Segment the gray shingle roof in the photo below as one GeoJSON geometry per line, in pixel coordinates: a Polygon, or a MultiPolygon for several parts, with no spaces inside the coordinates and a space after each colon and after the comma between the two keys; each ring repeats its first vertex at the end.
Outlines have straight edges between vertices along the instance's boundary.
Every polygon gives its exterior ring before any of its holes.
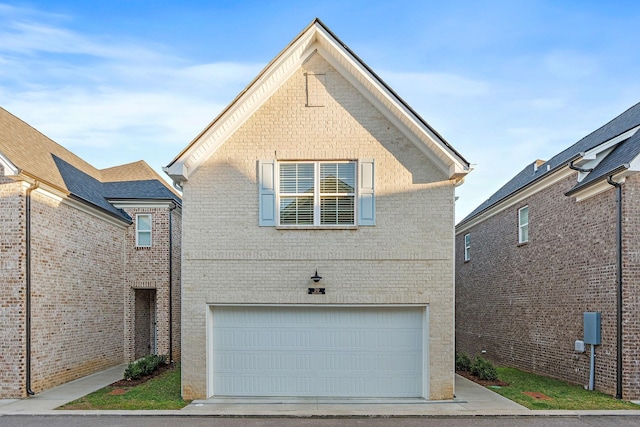
{"type": "MultiPolygon", "coordinates": [[[[466,222],[515,193],[527,187],[545,176],[550,172],[567,165],[570,161],[575,159],[585,152],[635,127],[640,125],[640,102],[596,130],[542,164],[535,170],[534,163],[530,164],[474,210],[458,224],[462,224],[466,222]]],[[[640,150],[640,140],[635,136],[620,144],[586,178],[574,188],[582,188],[608,176],[607,172],[614,170],[627,163],[637,155],[636,149],[640,150]]]]}
{"type": "Polygon", "coordinates": [[[0,107],[0,152],[23,173],[60,190],[69,193],[70,197],[81,200],[105,211],[125,221],[132,220],[126,213],[110,204],[107,199],[152,199],[171,200],[180,205],[181,200],[178,194],[147,164],[143,161],[136,162],[100,170],[91,165],[7,111],[0,107]]]}
{"type": "Polygon", "coordinates": [[[592,172],[588,174],[585,178],[565,194],[571,195],[593,183],[600,180],[605,179],[616,171],[629,166],[627,165],[640,154],[640,131],[616,146],[612,152],[597,165],[592,172]]]}

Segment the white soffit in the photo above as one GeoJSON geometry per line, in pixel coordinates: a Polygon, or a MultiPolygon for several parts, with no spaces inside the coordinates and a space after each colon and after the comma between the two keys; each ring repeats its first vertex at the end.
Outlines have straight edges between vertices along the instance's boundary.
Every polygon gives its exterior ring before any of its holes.
{"type": "Polygon", "coordinates": [[[289,79],[316,50],[398,128],[407,137],[450,178],[460,179],[470,171],[468,164],[431,129],[424,123],[374,75],[340,42],[316,20],[305,30],[266,67],[198,137],[164,169],[176,182],[185,181],[210,156],[248,119],[255,113],[266,100],[276,92],[285,81],[289,79]]]}

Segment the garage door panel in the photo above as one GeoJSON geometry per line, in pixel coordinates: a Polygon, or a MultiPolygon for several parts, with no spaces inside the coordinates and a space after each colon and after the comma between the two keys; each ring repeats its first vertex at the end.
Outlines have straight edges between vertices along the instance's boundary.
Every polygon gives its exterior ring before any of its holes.
{"type": "Polygon", "coordinates": [[[261,307],[213,307],[212,363],[214,395],[259,396],[351,396],[355,397],[406,396],[422,396],[422,343],[424,334],[422,328],[423,308],[413,308],[261,307]]]}

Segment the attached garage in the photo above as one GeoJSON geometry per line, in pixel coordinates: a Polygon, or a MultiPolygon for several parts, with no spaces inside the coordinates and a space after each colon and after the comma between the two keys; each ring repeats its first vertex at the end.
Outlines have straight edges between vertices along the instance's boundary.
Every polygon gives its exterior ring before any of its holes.
{"type": "Polygon", "coordinates": [[[345,307],[337,306],[211,306],[209,314],[208,341],[208,396],[314,396],[337,397],[428,397],[427,350],[428,327],[426,306],[345,307]]]}

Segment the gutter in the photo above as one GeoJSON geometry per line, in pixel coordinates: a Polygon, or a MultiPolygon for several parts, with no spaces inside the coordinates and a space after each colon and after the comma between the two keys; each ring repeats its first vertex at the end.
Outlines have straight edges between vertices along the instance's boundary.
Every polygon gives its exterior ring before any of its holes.
{"type": "Polygon", "coordinates": [[[616,188],[616,205],[617,209],[616,228],[616,268],[617,290],[617,346],[616,381],[616,399],[622,399],[622,372],[623,354],[622,347],[623,343],[622,336],[622,251],[622,187],[620,183],[613,181],[613,175],[607,176],[607,182],[616,188]]]}
{"type": "Polygon", "coordinates": [[[585,173],[589,173],[593,171],[595,169],[593,168],[589,168],[587,169],[575,166],[574,165],[575,160],[571,160],[568,166],[570,169],[585,173]]]}
{"type": "Polygon", "coordinates": [[[25,236],[26,246],[25,250],[26,254],[25,259],[26,268],[25,291],[26,300],[25,305],[26,318],[25,321],[26,343],[25,371],[26,391],[27,395],[31,396],[36,393],[31,389],[31,195],[32,191],[38,188],[40,182],[36,181],[28,187],[25,194],[25,236]]]}

